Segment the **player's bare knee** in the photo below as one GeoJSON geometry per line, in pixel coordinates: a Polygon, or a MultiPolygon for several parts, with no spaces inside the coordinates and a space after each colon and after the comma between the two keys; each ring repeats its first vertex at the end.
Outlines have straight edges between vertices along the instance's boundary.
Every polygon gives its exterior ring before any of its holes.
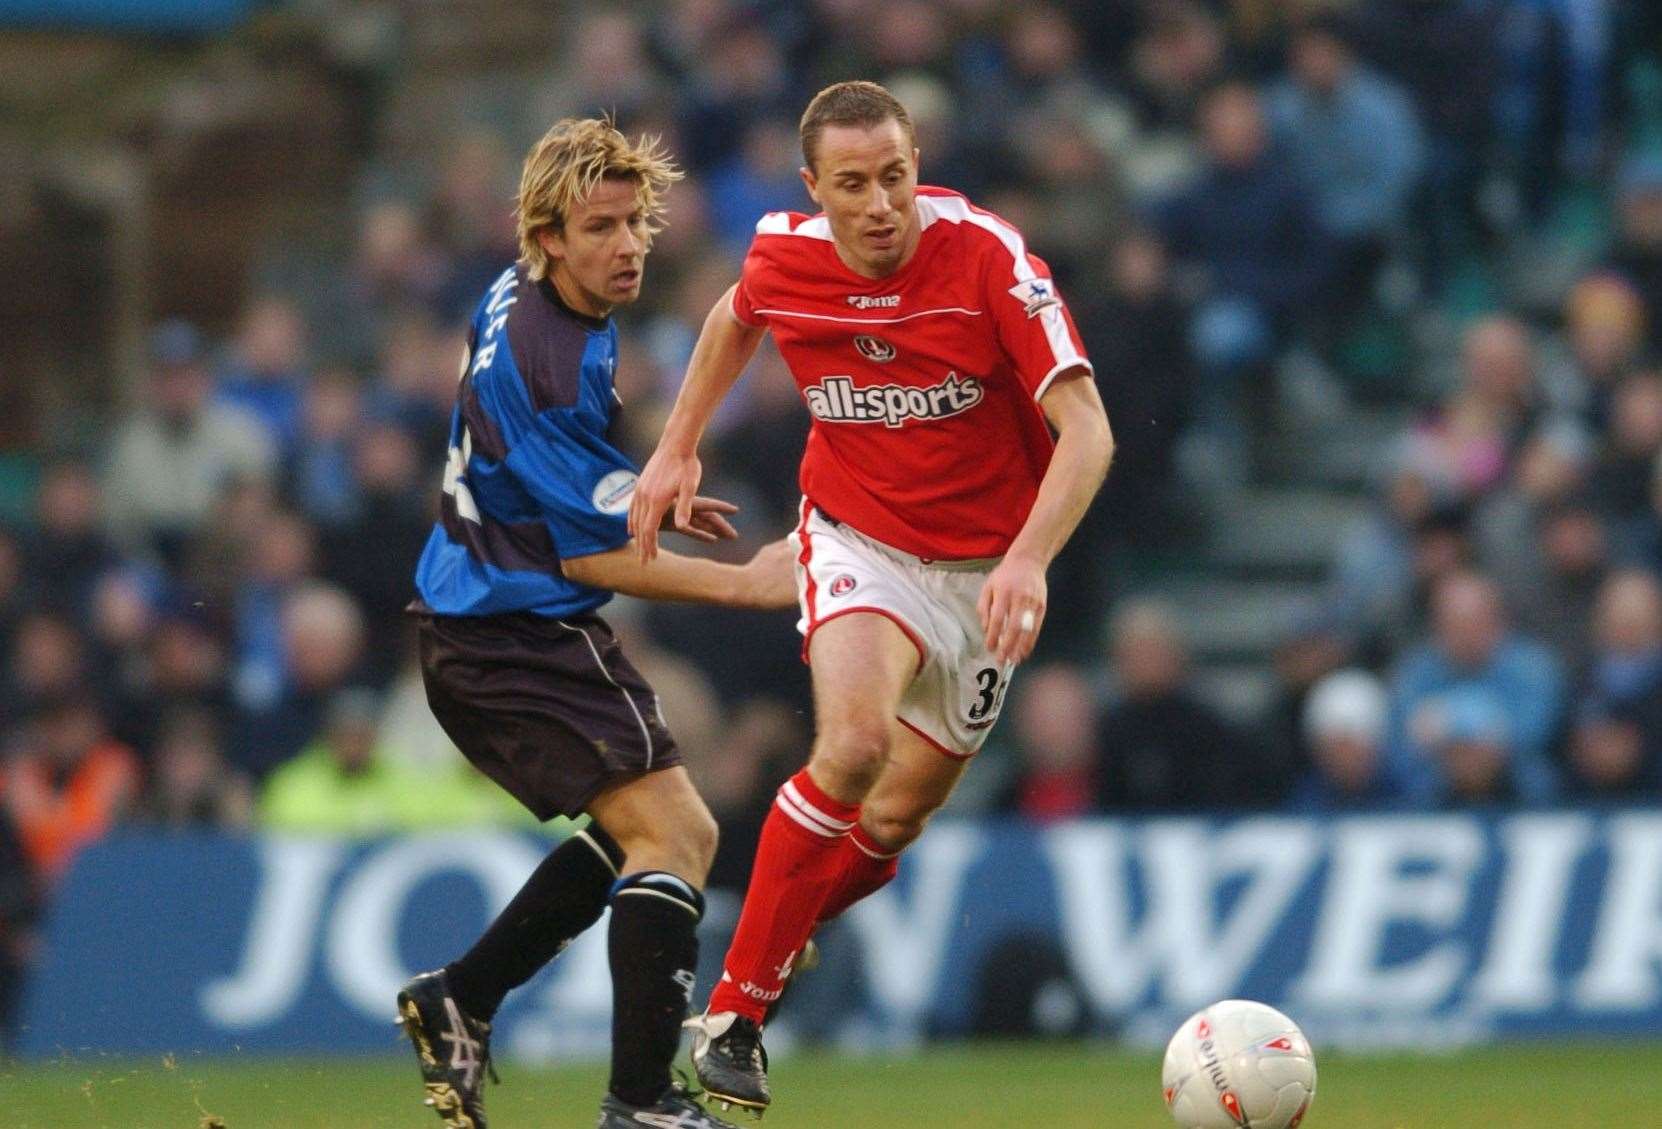
{"type": "Polygon", "coordinates": [[[696,878],[701,883],[707,875],[713,863],[719,843],[719,827],[714,817],[708,810],[701,807],[696,817],[690,820],[685,833],[684,843],[691,862],[695,863],[698,871],[696,878]]]}
{"type": "Polygon", "coordinates": [[[922,835],[932,813],[898,810],[868,809],[862,815],[862,828],[875,843],[886,851],[898,852],[908,847],[922,835]]]}
{"type": "Polygon", "coordinates": [[[667,814],[656,826],[654,852],[661,857],[676,860],[665,868],[696,884],[702,884],[713,862],[718,841],[719,829],[713,816],[702,804],[677,810],[672,816],[667,814]]]}
{"type": "Polygon", "coordinates": [[[887,722],[874,719],[850,719],[821,734],[813,758],[814,774],[821,784],[840,797],[864,795],[874,783],[888,756],[891,731],[887,722]]]}

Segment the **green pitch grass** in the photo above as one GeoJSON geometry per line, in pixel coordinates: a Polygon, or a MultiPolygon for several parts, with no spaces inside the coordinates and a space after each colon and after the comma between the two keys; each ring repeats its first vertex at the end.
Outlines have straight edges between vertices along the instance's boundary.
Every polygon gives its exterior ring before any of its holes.
{"type": "MultiPolygon", "coordinates": [[[[897,1058],[859,1058],[801,1053],[777,1063],[773,1075],[777,1105],[758,1129],[1172,1129],[1158,1096],[1158,1056],[1090,1046],[982,1045],[897,1058]]],[[[185,1058],[174,1060],[67,1059],[51,1063],[0,1065],[0,1119],[10,1129],[434,1129],[439,1121],[421,1105],[414,1059],[281,1060],[185,1058]]],[[[1310,1129],[1601,1129],[1657,1124],[1662,1104],[1662,1042],[1511,1046],[1461,1054],[1411,1057],[1322,1056],[1317,1101],[1305,1125],[1310,1129]]],[[[597,1066],[537,1069],[504,1063],[505,1083],[488,1092],[492,1129],[589,1129],[594,1123],[605,1072],[597,1066]]]]}

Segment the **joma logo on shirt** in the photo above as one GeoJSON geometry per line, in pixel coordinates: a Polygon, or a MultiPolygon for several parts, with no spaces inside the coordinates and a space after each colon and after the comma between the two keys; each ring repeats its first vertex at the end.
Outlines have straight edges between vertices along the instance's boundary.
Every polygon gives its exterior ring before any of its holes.
{"type": "Polygon", "coordinates": [[[898,308],[901,301],[901,295],[874,296],[859,296],[848,296],[846,300],[850,306],[862,310],[877,308],[898,308]]]}
{"type": "Polygon", "coordinates": [[[891,384],[857,387],[849,376],[831,376],[806,389],[804,394],[810,411],[816,419],[827,422],[882,423],[889,428],[898,428],[911,419],[944,419],[961,413],[981,402],[984,393],[981,381],[975,378],[960,378],[954,371],[941,383],[927,388],[891,384]]]}

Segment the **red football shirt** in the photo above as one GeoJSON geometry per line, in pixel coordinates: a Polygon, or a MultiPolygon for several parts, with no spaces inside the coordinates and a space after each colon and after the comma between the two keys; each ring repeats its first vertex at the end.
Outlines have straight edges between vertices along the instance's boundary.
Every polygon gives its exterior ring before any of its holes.
{"type": "Polygon", "coordinates": [[[996,557],[1006,551],[1028,516],[1053,450],[1053,438],[1037,401],[1064,369],[1088,366],[1075,327],[1042,261],[1029,253],[1017,229],[950,190],[920,187],[915,200],[922,235],[914,255],[900,271],[878,280],[851,272],[835,252],[827,218],[775,212],[760,220],[733,299],[733,313],[743,324],[769,328],[814,419],[801,468],[801,489],[822,511],[879,541],[930,560],[996,557]]]}

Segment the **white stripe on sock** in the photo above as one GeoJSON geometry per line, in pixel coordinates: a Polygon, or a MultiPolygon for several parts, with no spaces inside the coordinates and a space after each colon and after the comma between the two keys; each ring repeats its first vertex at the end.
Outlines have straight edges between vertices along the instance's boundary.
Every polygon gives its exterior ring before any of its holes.
{"type": "Polygon", "coordinates": [[[806,814],[833,830],[845,832],[851,829],[854,825],[853,821],[837,820],[807,801],[793,781],[787,780],[782,786],[782,792],[806,814]]]}
{"type": "Polygon", "coordinates": [[[871,849],[862,842],[859,836],[850,834],[850,841],[863,853],[875,860],[886,860],[896,858],[901,852],[897,851],[890,853],[880,853],[871,849]]]}
{"type": "Polygon", "coordinates": [[[672,903],[680,907],[696,918],[698,913],[695,907],[682,899],[670,894],[640,886],[633,886],[620,891],[615,897],[619,898],[632,895],[642,895],[655,897],[672,903]]]}
{"type": "Polygon", "coordinates": [[[586,829],[575,832],[574,837],[583,841],[591,847],[615,878],[620,877],[618,870],[610,857],[594,838],[588,834],[586,829]]]}
{"type": "Polygon", "coordinates": [[[784,795],[780,794],[776,798],[776,807],[791,819],[815,834],[830,839],[836,839],[845,836],[848,832],[829,829],[792,805],[784,795]]]}

